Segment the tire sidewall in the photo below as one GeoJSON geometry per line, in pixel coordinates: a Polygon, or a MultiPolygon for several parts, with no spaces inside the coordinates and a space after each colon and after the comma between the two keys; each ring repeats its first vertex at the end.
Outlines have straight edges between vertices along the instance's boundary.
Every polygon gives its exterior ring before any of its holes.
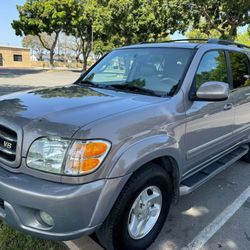
{"type": "Polygon", "coordinates": [[[161,229],[164,223],[168,213],[171,201],[171,188],[170,181],[168,177],[164,171],[156,171],[155,173],[152,168],[152,173],[144,178],[140,179],[134,186],[133,190],[128,193],[127,197],[124,197],[124,205],[121,209],[121,214],[120,218],[117,218],[113,238],[115,249],[128,249],[139,250],[147,248],[154,240],[157,236],[161,229]],[[144,237],[140,239],[136,240],[130,237],[128,230],[128,219],[130,211],[134,202],[141,192],[145,189],[150,186],[154,186],[158,187],[161,191],[162,195],[162,206],[160,214],[156,223],[150,232],[144,237]]]}

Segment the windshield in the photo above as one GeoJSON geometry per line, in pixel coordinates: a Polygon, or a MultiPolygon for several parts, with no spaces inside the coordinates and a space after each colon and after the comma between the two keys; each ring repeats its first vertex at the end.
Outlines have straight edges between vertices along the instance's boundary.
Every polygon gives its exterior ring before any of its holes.
{"type": "Polygon", "coordinates": [[[112,51],[93,68],[82,80],[82,82],[94,84],[99,87],[108,87],[117,88],[124,91],[133,92],[135,89],[143,91],[146,93],[153,93],[165,95],[172,95],[175,91],[181,80],[193,53],[193,50],[189,49],[169,48],[140,48],[136,49],[124,49],[112,51]]]}

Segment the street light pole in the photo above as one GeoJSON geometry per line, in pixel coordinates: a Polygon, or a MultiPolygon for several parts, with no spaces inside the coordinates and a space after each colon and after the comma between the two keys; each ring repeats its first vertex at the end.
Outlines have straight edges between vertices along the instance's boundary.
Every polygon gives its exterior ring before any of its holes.
{"type": "Polygon", "coordinates": [[[91,30],[91,49],[92,55],[94,53],[93,48],[93,39],[94,41],[93,32],[93,25],[92,23],[91,30]]]}

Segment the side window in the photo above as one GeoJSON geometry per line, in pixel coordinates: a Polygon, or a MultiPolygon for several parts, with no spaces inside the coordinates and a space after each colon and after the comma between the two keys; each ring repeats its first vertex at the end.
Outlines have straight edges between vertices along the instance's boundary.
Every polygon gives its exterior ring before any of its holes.
{"type": "Polygon", "coordinates": [[[249,75],[250,75],[249,70],[249,62],[248,58],[245,54],[238,52],[229,52],[231,64],[233,81],[233,85],[234,89],[242,87],[250,86],[250,82],[249,75]]]}
{"type": "Polygon", "coordinates": [[[225,53],[222,51],[208,51],[203,57],[196,73],[195,80],[196,89],[197,89],[204,83],[208,81],[228,82],[227,71],[227,66],[226,62],[225,53]]]}

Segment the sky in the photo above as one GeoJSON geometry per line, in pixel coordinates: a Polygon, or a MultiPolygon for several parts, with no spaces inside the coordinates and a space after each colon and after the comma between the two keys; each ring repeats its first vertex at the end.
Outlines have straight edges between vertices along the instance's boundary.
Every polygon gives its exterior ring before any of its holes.
{"type": "MultiPolygon", "coordinates": [[[[16,8],[16,5],[23,5],[25,1],[26,0],[0,0],[0,44],[3,45],[21,46],[22,44],[22,38],[15,35],[15,32],[12,27],[11,24],[14,19],[18,19],[18,12],[16,8]]],[[[175,39],[179,39],[184,37],[177,32],[176,32],[173,37],[175,39]]]]}
{"type": "MultiPolygon", "coordinates": [[[[11,23],[14,19],[18,19],[18,12],[16,8],[16,5],[23,5],[25,1],[26,0],[0,0],[0,44],[3,45],[21,46],[21,44],[22,38],[15,35],[15,31],[11,28],[11,23]]],[[[174,39],[179,39],[183,38],[183,36],[177,32],[171,37],[174,39]]],[[[246,29],[246,27],[240,29],[240,32],[244,32],[246,29]]]]}
{"type": "Polygon", "coordinates": [[[16,7],[17,3],[19,5],[23,5],[25,1],[23,0],[0,0],[0,44],[2,45],[6,45],[21,46],[21,37],[17,37],[14,30],[12,29],[11,24],[13,20],[18,18],[18,13],[16,7]]]}

